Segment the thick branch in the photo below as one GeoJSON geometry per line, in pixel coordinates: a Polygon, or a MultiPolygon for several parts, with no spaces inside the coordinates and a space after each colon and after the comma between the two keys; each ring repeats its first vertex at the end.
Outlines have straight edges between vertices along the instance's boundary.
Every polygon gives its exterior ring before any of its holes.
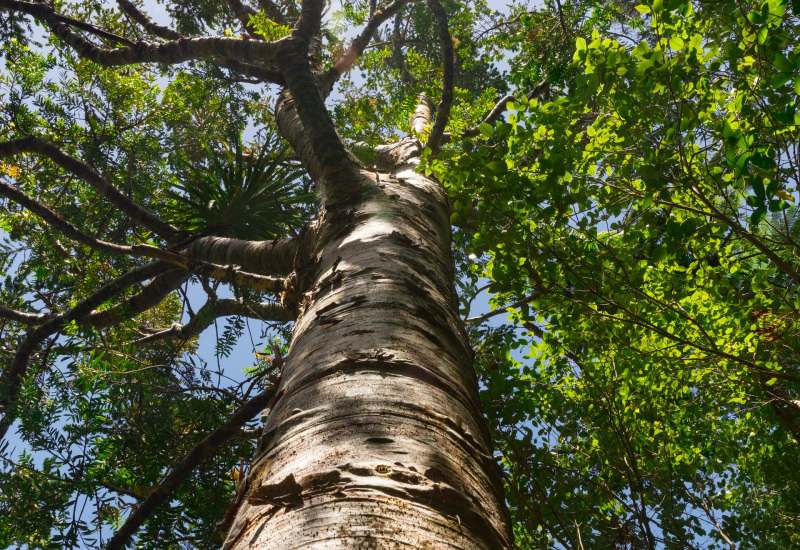
{"type": "Polygon", "coordinates": [[[13,321],[30,326],[38,326],[43,324],[54,315],[52,314],[43,314],[29,313],[16,310],[4,306],[0,306],[0,319],[10,320],[13,321]]]}
{"type": "Polygon", "coordinates": [[[0,0],[0,10],[25,13],[46,24],[54,35],[60,38],[70,46],[81,56],[104,66],[113,66],[128,65],[148,62],[174,64],[207,57],[257,59],[263,62],[272,62],[285,39],[272,42],[224,37],[209,37],[181,38],[162,43],[154,43],[143,41],[124,48],[106,49],[97,46],[72,30],[68,25],[60,21],[60,17],[49,4],[24,2],[17,0],[0,0]]]}
{"type": "MultiPolygon", "coordinates": [[[[278,71],[250,63],[246,63],[234,58],[216,60],[216,64],[251,78],[256,78],[262,81],[273,83],[280,85],[285,85],[282,75],[278,71]]],[[[168,40],[177,40],[185,38],[183,35],[169,28],[157,24],[128,0],[117,0],[122,10],[149,32],[153,35],[168,40]]]]}
{"type": "Polygon", "coordinates": [[[224,266],[196,260],[188,261],[187,268],[191,271],[200,275],[241,287],[263,292],[269,292],[277,295],[286,289],[286,279],[265,276],[236,269],[234,265],[224,266]]]}
{"type": "Polygon", "coordinates": [[[275,384],[272,383],[263,391],[234,412],[228,420],[210,434],[188,453],[173,467],[171,471],[131,514],[122,526],[109,541],[105,550],[123,550],[131,538],[158,507],[167,501],[172,492],[180,486],[206,458],[210,457],[223,444],[232,436],[238,433],[241,427],[260,412],[268,404],[275,394],[275,384]]]}
{"type": "MultiPolygon", "coordinates": [[[[291,122],[290,111],[296,108],[303,131],[295,137],[305,137],[311,150],[302,140],[290,142],[315,181],[323,204],[330,209],[335,204],[346,204],[357,199],[356,194],[362,188],[359,171],[362,167],[359,161],[347,151],[336,130],[324,103],[316,80],[310,68],[307,56],[307,43],[297,38],[292,38],[292,43],[281,50],[278,60],[279,69],[283,72],[291,97],[285,97],[278,102],[276,116],[280,115],[279,128],[287,140],[291,137],[283,132],[287,122],[291,122]],[[294,148],[299,144],[301,149],[294,148]]],[[[294,124],[295,131],[298,125],[294,124]]]]}
{"type": "Polygon", "coordinates": [[[220,59],[215,61],[216,65],[235,71],[246,77],[254,78],[264,82],[275,84],[281,86],[287,85],[282,75],[279,70],[251,63],[247,63],[231,58],[227,59],[220,59]]]}
{"type": "MultiPolygon", "coordinates": [[[[283,279],[275,279],[245,272],[229,266],[223,266],[201,260],[189,258],[173,252],[146,245],[125,246],[99,240],[80,231],[53,211],[37,202],[15,187],[0,181],[0,194],[20,204],[39,216],[66,236],[99,251],[160,259],[171,264],[217,279],[241,285],[252,289],[278,292],[283,289],[283,279]]],[[[270,259],[264,250],[277,250],[276,258],[290,265],[298,246],[294,240],[279,241],[263,242],[233,241],[233,246],[226,246],[217,247],[217,257],[226,257],[225,250],[229,251],[228,256],[243,260],[250,265],[263,266],[264,259],[270,259]],[[258,262],[248,257],[246,253],[255,254],[258,262]]],[[[175,280],[181,280],[163,294],[151,289],[154,302],[144,299],[142,309],[127,303],[110,310],[97,314],[97,319],[86,320],[86,326],[108,326],[152,307],[188,278],[189,274],[185,273],[175,280]]],[[[214,251],[214,237],[207,250],[214,251]]],[[[171,280],[176,277],[164,275],[171,280]]],[[[218,239],[224,242],[229,239],[218,239]]]]}
{"type": "Polygon", "coordinates": [[[438,0],[426,0],[429,8],[433,14],[436,22],[442,56],[443,68],[442,97],[438,107],[436,118],[425,146],[435,152],[439,149],[442,136],[449,119],[454,96],[455,66],[455,55],[453,44],[448,25],[448,15],[438,0]]]}
{"type": "Polygon", "coordinates": [[[288,275],[293,270],[295,257],[297,253],[300,242],[299,238],[287,239],[278,239],[271,241],[249,241],[217,237],[204,237],[193,242],[186,251],[187,258],[201,260],[217,264],[234,265],[240,265],[242,269],[264,275],[288,275]]]}
{"type": "Polygon", "coordinates": [[[276,103],[275,120],[281,136],[288,142],[297,155],[312,181],[319,182],[324,178],[322,165],[314,152],[310,141],[307,136],[294,103],[286,89],[279,96],[276,103]]]}
{"type": "Polygon", "coordinates": [[[219,317],[238,316],[253,318],[263,321],[286,322],[294,321],[296,315],[290,309],[275,303],[248,304],[238,300],[228,299],[208,301],[186,324],[175,323],[171,327],[160,330],[133,342],[133,345],[140,345],[156,341],[167,340],[187,340],[201,333],[219,317]]]}
{"type": "Polygon", "coordinates": [[[148,16],[137,8],[133,3],[128,0],[117,0],[118,4],[124,13],[144,28],[146,31],[155,36],[167,40],[178,40],[185,37],[176,31],[168,27],[160,25],[155,22],[148,16]]]}
{"type": "Polygon", "coordinates": [[[129,216],[135,222],[164,237],[168,237],[174,234],[178,229],[165,222],[127,197],[123,193],[86,163],[69,155],[54,144],[46,140],[33,136],[23,138],[4,142],[0,142],[0,158],[25,153],[37,153],[47,157],[65,170],[86,181],[102,195],[109,199],[116,207],[129,216]]]}
{"type": "Polygon", "coordinates": [[[417,107],[410,121],[412,131],[419,136],[424,134],[427,131],[431,124],[432,116],[432,105],[427,95],[423,91],[419,96],[417,107]]]}
{"type": "Polygon", "coordinates": [[[4,438],[5,434],[17,415],[17,411],[11,405],[16,403],[22,380],[26,375],[29,359],[34,350],[49,337],[58,332],[65,323],[81,319],[105,302],[141,281],[152,278],[172,269],[169,265],[162,262],[154,262],[133,269],[103,286],[70,310],[52,317],[25,336],[19,346],[11,363],[0,375],[0,412],[4,413],[0,425],[0,439],[4,438]]]}
{"type": "Polygon", "coordinates": [[[320,29],[322,13],[325,6],[325,0],[302,0],[300,16],[292,32],[292,37],[300,40],[305,43],[306,49],[312,38],[320,29]]]}

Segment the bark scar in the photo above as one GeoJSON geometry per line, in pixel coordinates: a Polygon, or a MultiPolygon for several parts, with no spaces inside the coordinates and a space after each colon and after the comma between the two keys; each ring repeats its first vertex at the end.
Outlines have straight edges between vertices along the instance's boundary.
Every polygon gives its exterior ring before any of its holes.
{"type": "Polygon", "coordinates": [[[271,505],[283,507],[289,507],[302,505],[303,501],[302,494],[303,490],[302,486],[297,483],[293,474],[289,474],[285,479],[276,484],[262,485],[253,489],[247,499],[250,504],[257,505],[271,505]]]}

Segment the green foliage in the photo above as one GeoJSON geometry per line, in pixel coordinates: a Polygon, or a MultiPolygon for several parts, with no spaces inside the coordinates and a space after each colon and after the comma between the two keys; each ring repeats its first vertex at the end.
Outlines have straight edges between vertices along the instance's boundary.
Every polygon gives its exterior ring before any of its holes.
{"type": "MultiPolygon", "coordinates": [[[[783,0],[610,2],[592,0],[512,6],[502,15],[483,2],[444,1],[457,54],[455,101],[445,149],[421,167],[444,182],[452,201],[456,260],[463,314],[488,283],[494,307],[509,317],[502,326],[471,323],[484,406],[497,445],[519,548],[697,548],[800,549],[800,410],[798,180],[800,29],[797,4],[783,0]],[[497,124],[479,123],[500,96],[513,88],[516,98],[497,124]]],[[[293,234],[315,209],[307,182],[275,134],[268,95],[205,62],[169,67],[102,68],[78,58],[59,40],[39,47],[20,18],[0,12],[2,139],[38,134],[86,161],[138,202],[174,223],[188,239],[210,234],[262,240],[293,234]],[[242,141],[242,128],[259,128],[250,146],[242,141]]],[[[27,447],[0,449],[0,545],[47,549],[100,545],[98,531],[113,529],[174,464],[273,370],[270,353],[257,354],[244,383],[229,383],[195,355],[197,339],[133,349],[128,344],[145,330],[178,322],[187,303],[175,292],[147,314],[100,332],[73,323],[35,352],[38,366],[22,385],[19,435],[27,447]]],[[[435,26],[421,2],[401,11],[398,38],[389,23],[339,86],[332,114],[344,139],[373,145],[405,134],[420,91],[440,101],[440,63],[435,26]]],[[[24,311],[62,310],[142,261],[100,253],[60,238],[39,219],[11,202],[1,203],[0,303],[24,311]]],[[[218,452],[144,527],[137,544],[149,548],[214,547],[215,527],[235,492],[230,473],[252,454],[252,442],[239,437],[218,452]]],[[[108,206],[95,191],[44,158],[30,156],[0,165],[3,176],[88,233],[121,244],[153,242],[157,239],[108,206]]],[[[242,27],[222,3],[203,0],[164,5],[182,33],[239,35],[242,27]]],[[[322,65],[338,59],[348,45],[342,31],[367,21],[369,2],[346,2],[323,34],[322,65]]],[[[97,2],[63,7],[72,15],[139,41],[126,20],[97,2]]],[[[224,360],[250,328],[237,316],[222,326],[214,349],[224,360]]],[[[289,33],[258,12],[250,22],[268,40],[289,33]]],[[[0,325],[4,353],[16,346],[24,330],[14,322],[0,325]]],[[[294,22],[296,2],[277,2],[294,22]]],[[[111,308],[141,289],[136,288],[99,308],[111,308]]]]}
{"type": "Polygon", "coordinates": [[[284,25],[279,25],[265,16],[263,10],[259,10],[257,14],[250,16],[250,23],[256,30],[261,35],[268,40],[276,40],[288,36],[291,31],[291,27],[284,25]]]}
{"type": "Polygon", "coordinates": [[[303,171],[288,161],[285,149],[276,149],[282,147],[281,140],[274,134],[270,134],[257,153],[242,144],[241,134],[231,136],[229,142],[220,144],[222,151],[219,155],[208,145],[203,146],[206,153],[204,165],[193,165],[182,159],[178,167],[185,176],[167,195],[173,199],[168,209],[170,221],[188,235],[201,235],[212,234],[252,240],[263,240],[275,238],[289,229],[298,229],[304,221],[303,211],[296,206],[302,201],[311,202],[313,196],[308,193],[297,192],[303,171]]]}
{"type": "MultiPolygon", "coordinates": [[[[495,308],[509,308],[509,320],[527,330],[530,347],[524,357],[507,350],[521,345],[519,336],[479,332],[486,403],[508,475],[508,488],[521,548],[564,547],[704,548],[728,548],[727,536],[739,548],[795,548],[798,544],[795,525],[800,513],[798,466],[800,374],[798,363],[797,183],[800,179],[794,159],[800,130],[794,84],[800,73],[800,22],[785,2],[699,3],[657,1],[630,12],[606,6],[564,6],[574,46],[561,58],[534,60],[523,43],[520,54],[530,65],[514,74],[521,85],[547,77],[551,96],[532,100],[518,96],[505,119],[426,165],[445,182],[454,201],[454,220],[471,228],[471,252],[488,260],[478,274],[490,279],[495,308]]],[[[518,36],[536,35],[545,20],[560,29],[556,7],[520,19],[518,36]]]]}
{"type": "MultiPolygon", "coordinates": [[[[0,547],[73,548],[100,547],[180,458],[222,422],[274,372],[260,359],[234,368],[234,381],[196,356],[198,338],[158,342],[134,349],[130,342],[186,319],[187,302],[175,291],[146,313],[98,331],[73,322],[33,352],[31,375],[24,380],[18,405],[19,419],[9,432],[12,442],[0,450],[0,547]],[[238,374],[252,365],[250,375],[238,374]]],[[[81,158],[139,204],[172,221],[189,236],[233,234],[242,238],[288,237],[306,221],[315,204],[309,202],[309,186],[271,129],[272,116],[264,96],[229,80],[219,69],[201,62],[177,68],[141,66],[103,68],[79,58],[60,41],[38,46],[17,19],[0,12],[0,131],[3,141],[34,135],[52,141],[70,155],[81,158]],[[252,151],[240,140],[241,128],[254,126],[252,151]]],[[[146,260],[98,252],[61,236],[42,220],[11,201],[0,201],[0,304],[27,312],[62,311],[146,260]]],[[[236,436],[200,467],[143,528],[136,543],[143,548],[215,548],[219,546],[217,527],[236,491],[229,472],[253,454],[253,441],[236,436]]],[[[164,242],[116,210],[90,186],[40,155],[25,155],[3,159],[0,177],[51,208],[86,233],[109,242],[166,246],[164,242]]],[[[131,28],[113,11],[89,3],[67,13],[124,36],[131,28]]],[[[0,324],[1,368],[6,369],[28,327],[4,319],[0,324]]],[[[216,3],[176,6],[176,11],[198,9],[212,21],[228,18],[216,3]]],[[[141,291],[148,280],[96,309],[112,309],[141,291]]],[[[262,301],[261,296],[239,294],[244,300],[262,301]]]]}

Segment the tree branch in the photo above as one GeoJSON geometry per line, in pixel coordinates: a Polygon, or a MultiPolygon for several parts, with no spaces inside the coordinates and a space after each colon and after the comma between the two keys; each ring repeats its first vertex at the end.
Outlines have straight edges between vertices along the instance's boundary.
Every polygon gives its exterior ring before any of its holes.
{"type": "Polygon", "coordinates": [[[270,241],[249,241],[210,236],[196,240],[188,247],[185,253],[188,258],[202,260],[216,264],[235,265],[241,266],[245,270],[264,275],[288,275],[293,269],[300,242],[300,238],[278,239],[270,241]]]}
{"type": "Polygon", "coordinates": [[[132,253],[131,247],[106,242],[95,238],[82,232],[48,207],[38,202],[31,197],[12,185],[0,180],[0,194],[23,207],[39,217],[63,235],[73,240],[86,245],[95,250],[120,254],[128,254],[132,253]]]}
{"type": "Polygon", "coordinates": [[[221,300],[210,300],[203,305],[188,323],[182,324],[176,323],[165,329],[159,329],[158,331],[134,341],[133,345],[137,346],[161,340],[187,340],[201,333],[219,317],[238,316],[253,318],[263,321],[288,322],[295,320],[296,316],[290,309],[275,303],[248,304],[238,300],[228,299],[221,300]]]}
{"type": "Polygon", "coordinates": [[[322,164],[315,154],[304,128],[294,103],[288,91],[284,90],[279,96],[276,103],[275,118],[277,126],[281,135],[290,145],[297,155],[313,182],[320,182],[324,177],[322,164]]]}
{"type": "Polygon", "coordinates": [[[148,32],[152,35],[167,40],[178,40],[184,38],[182,34],[166,26],[159,25],[143,12],[136,7],[133,3],[128,0],[117,0],[117,2],[123,12],[140,25],[148,32]]]}
{"type": "Polygon", "coordinates": [[[257,11],[251,7],[246,5],[239,0],[226,0],[227,4],[235,16],[240,22],[245,30],[251,35],[251,38],[259,40],[265,40],[265,38],[257,33],[255,28],[250,23],[250,17],[256,15],[257,11]]]}
{"type": "Polygon", "coordinates": [[[300,39],[292,38],[293,43],[282,49],[277,62],[287,83],[289,94],[282,94],[276,105],[276,121],[282,136],[289,141],[302,163],[316,183],[322,203],[329,209],[336,203],[348,203],[357,199],[358,191],[363,188],[360,177],[361,164],[345,147],[337,132],[326,108],[317,82],[310,68],[307,54],[308,44],[300,39]]]}
{"type": "Polygon", "coordinates": [[[401,35],[400,29],[402,21],[401,13],[397,13],[395,17],[392,38],[392,59],[396,67],[400,72],[402,81],[406,84],[412,84],[416,83],[416,79],[410,74],[405,65],[405,59],[402,50],[402,45],[403,41],[401,35]]]}
{"type": "Polygon", "coordinates": [[[84,180],[94,187],[96,191],[107,198],[120,210],[129,216],[134,222],[138,223],[162,237],[168,238],[176,232],[177,228],[161,220],[157,216],[131,200],[105,178],[98,173],[88,164],[71,156],[49,141],[33,136],[22,138],[10,141],[0,142],[0,158],[25,153],[37,153],[47,157],[65,170],[84,180]]]}
{"type": "Polygon", "coordinates": [[[0,10],[9,11],[17,11],[31,16],[47,25],[53,33],[74,49],[80,56],[104,66],[116,66],[150,62],[155,63],[176,64],[190,60],[208,57],[257,59],[263,62],[272,62],[285,39],[274,41],[246,40],[229,37],[208,37],[180,38],[161,43],[142,41],[124,48],[106,49],[97,46],[72,30],[66,23],[61,22],[60,17],[49,4],[24,2],[19,0],[0,0],[0,10]]]}
{"type": "Polygon", "coordinates": [[[85,22],[74,19],[70,17],[58,14],[58,15],[53,16],[59,21],[67,24],[108,40],[124,44],[128,46],[133,46],[135,43],[128,39],[101,29],[85,22]]]}
{"type": "Polygon", "coordinates": [[[187,262],[187,269],[197,274],[234,285],[264,292],[270,292],[274,294],[278,294],[284,291],[286,287],[286,279],[282,278],[270,277],[244,271],[238,269],[232,265],[224,266],[198,260],[191,260],[187,262]]]}
{"type": "Polygon", "coordinates": [[[325,0],[302,0],[300,14],[300,16],[292,32],[292,37],[298,39],[304,43],[307,47],[313,37],[320,29],[322,13],[325,6],[325,0]]]}
{"type": "Polygon", "coordinates": [[[191,274],[181,268],[155,277],[141,292],[127,300],[107,310],[92,313],[78,322],[83,327],[102,328],[113,325],[134,317],[158,305],[165,297],[184,283],[190,278],[191,274]]]}
{"type": "Polygon", "coordinates": [[[55,314],[51,313],[43,314],[29,313],[16,310],[4,306],[0,306],[0,319],[10,320],[13,321],[30,326],[38,326],[43,324],[55,314]]]}
{"type": "Polygon", "coordinates": [[[412,131],[419,136],[426,133],[431,124],[432,118],[432,105],[427,95],[423,91],[419,96],[417,107],[410,121],[412,131]]]}
{"type": "Polygon", "coordinates": [[[396,14],[407,4],[418,1],[419,0],[395,0],[373,13],[367,24],[359,35],[353,41],[348,49],[343,56],[339,58],[333,66],[323,74],[322,79],[327,84],[330,80],[330,87],[343,74],[349,71],[355,62],[363,53],[373,38],[379,26],[396,14]]]}
{"type": "MultiPolygon", "coordinates": [[[[283,289],[285,279],[277,279],[246,272],[235,268],[231,265],[225,266],[184,256],[180,254],[148,245],[138,245],[128,246],[105,242],[83,233],[50,209],[36,201],[10,184],[0,181],[0,194],[20,204],[39,216],[66,236],[99,251],[160,259],[166,262],[212,278],[240,285],[256,290],[279,292],[283,289]]],[[[291,266],[298,245],[295,240],[255,242],[211,238],[209,250],[213,256],[215,242],[222,241],[229,245],[216,248],[216,257],[230,257],[242,260],[249,265],[259,266],[265,271],[271,271],[268,260],[272,259],[267,251],[278,251],[277,257],[291,266]],[[264,270],[265,259],[268,264],[264,270]]],[[[166,293],[160,294],[151,294],[155,302],[143,298],[141,309],[132,303],[127,303],[98,314],[96,319],[87,321],[87,326],[108,326],[153,307],[167,294],[178,287],[172,285],[166,293]],[[119,308],[124,308],[125,314],[119,308]]],[[[179,287],[190,275],[185,273],[178,277],[168,276],[170,281],[174,278],[179,287]]]]}
{"type": "Polygon", "coordinates": [[[267,16],[275,22],[280,25],[287,25],[288,21],[277,5],[271,0],[258,0],[258,4],[267,16]]]}
{"type": "Polygon", "coordinates": [[[436,153],[440,147],[440,142],[449,119],[454,96],[455,64],[455,54],[452,39],[449,31],[447,14],[439,0],[426,0],[429,8],[433,14],[436,21],[442,55],[443,68],[442,97],[437,110],[437,114],[425,147],[436,153]]]}
{"type": "MultiPolygon", "coordinates": [[[[513,95],[507,95],[498,101],[488,115],[483,119],[482,123],[494,125],[506,109],[507,104],[515,99],[513,95]]],[[[543,94],[545,90],[549,89],[549,85],[545,80],[540,83],[526,96],[529,100],[537,98],[543,94]]],[[[475,126],[466,130],[463,135],[469,137],[475,137],[480,135],[480,131],[479,126],[475,126]]]]}
{"type": "Polygon", "coordinates": [[[241,427],[260,412],[268,404],[275,394],[276,383],[274,381],[261,393],[254,397],[234,412],[230,418],[205,438],[182,458],[163,479],[159,485],[136,507],[125,522],[110,540],[106,546],[105,550],[123,550],[131,538],[148,518],[154,513],[157,508],[167,501],[172,492],[180,486],[206,458],[210,457],[214,452],[232,436],[238,433],[241,427]]]}
{"type": "Polygon", "coordinates": [[[0,424],[0,440],[5,437],[8,429],[16,418],[17,412],[11,405],[16,402],[22,381],[27,371],[29,358],[36,348],[46,339],[61,330],[64,324],[81,319],[105,302],[137,283],[157,276],[172,269],[168,264],[158,261],[135,268],[106,284],[66,312],[54,315],[45,322],[25,335],[17,349],[13,359],[0,375],[0,410],[3,414],[0,424]]]}

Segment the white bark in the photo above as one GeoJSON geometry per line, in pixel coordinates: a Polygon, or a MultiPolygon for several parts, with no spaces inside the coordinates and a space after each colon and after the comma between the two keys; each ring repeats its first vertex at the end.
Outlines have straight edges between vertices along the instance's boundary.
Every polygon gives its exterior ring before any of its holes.
{"type": "Polygon", "coordinates": [[[470,346],[458,314],[450,247],[450,229],[446,196],[440,184],[414,173],[414,164],[404,164],[388,175],[362,172],[358,201],[323,215],[312,261],[312,283],[303,296],[292,345],[258,451],[242,492],[223,548],[316,549],[346,548],[489,549],[511,548],[512,542],[497,464],[492,461],[490,437],[481,414],[470,346]]]}

